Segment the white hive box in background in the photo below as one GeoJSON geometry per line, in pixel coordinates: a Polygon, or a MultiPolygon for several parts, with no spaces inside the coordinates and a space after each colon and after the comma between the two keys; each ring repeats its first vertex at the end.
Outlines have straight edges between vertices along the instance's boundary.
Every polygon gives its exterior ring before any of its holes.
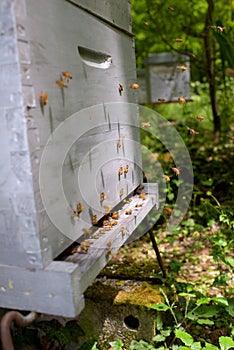
{"type": "Polygon", "coordinates": [[[186,99],[190,99],[190,61],[188,56],[176,53],[161,53],[149,55],[145,61],[146,79],[148,102],[152,103],[165,102],[173,102],[178,101],[178,98],[181,97],[186,99]]]}

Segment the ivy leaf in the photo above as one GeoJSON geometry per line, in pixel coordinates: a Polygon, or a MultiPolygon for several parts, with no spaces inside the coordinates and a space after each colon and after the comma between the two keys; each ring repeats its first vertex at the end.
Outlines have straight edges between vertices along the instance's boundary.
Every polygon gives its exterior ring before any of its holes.
{"type": "Polygon", "coordinates": [[[232,338],[230,337],[225,336],[221,336],[219,339],[219,343],[221,348],[221,350],[227,350],[231,348],[234,348],[234,342],[232,338]]]}
{"type": "Polygon", "coordinates": [[[167,311],[169,308],[169,306],[163,303],[158,303],[160,304],[155,304],[151,305],[151,308],[158,311],[167,311]]]}
{"type": "Polygon", "coordinates": [[[191,346],[191,345],[193,342],[193,337],[188,333],[184,331],[182,331],[178,329],[176,329],[175,334],[176,338],[178,338],[187,346],[191,346]]]}

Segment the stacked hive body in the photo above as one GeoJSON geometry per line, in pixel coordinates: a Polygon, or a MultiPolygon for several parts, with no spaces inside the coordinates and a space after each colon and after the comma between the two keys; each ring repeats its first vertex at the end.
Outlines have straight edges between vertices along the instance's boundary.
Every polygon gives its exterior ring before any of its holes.
{"type": "Polygon", "coordinates": [[[100,221],[114,207],[134,192],[142,180],[138,119],[135,90],[129,87],[135,80],[135,63],[132,36],[130,29],[129,5],[127,0],[102,2],[77,0],[20,0],[14,1],[2,0],[0,4],[0,67],[1,77],[0,118],[1,128],[0,209],[0,306],[41,312],[72,317],[78,314],[83,307],[83,292],[107,262],[113,253],[125,242],[156,203],[156,194],[149,194],[145,200],[136,196],[120,210],[116,226],[107,234],[100,237],[98,232],[93,242],[90,235],[95,233],[93,225],[100,221]],[[88,231],[92,246],[75,260],[57,258],[75,241],[83,241],[88,231]],[[136,207],[132,204],[140,200],[142,204],[136,207]]]}

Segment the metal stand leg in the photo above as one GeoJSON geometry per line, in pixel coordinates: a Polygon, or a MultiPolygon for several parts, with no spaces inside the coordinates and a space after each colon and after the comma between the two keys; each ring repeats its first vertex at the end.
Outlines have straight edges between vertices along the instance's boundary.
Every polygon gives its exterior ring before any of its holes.
{"type": "Polygon", "coordinates": [[[151,228],[148,232],[149,232],[150,237],[154,250],[156,254],[157,260],[161,269],[162,273],[164,278],[166,278],[166,271],[165,271],[163,263],[160,252],[159,251],[157,243],[154,236],[153,231],[151,228]]]}

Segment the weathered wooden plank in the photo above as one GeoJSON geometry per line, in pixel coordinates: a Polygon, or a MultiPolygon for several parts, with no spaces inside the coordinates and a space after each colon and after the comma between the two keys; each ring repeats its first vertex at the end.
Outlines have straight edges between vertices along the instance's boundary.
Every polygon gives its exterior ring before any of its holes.
{"type": "Polygon", "coordinates": [[[25,269],[13,266],[0,265],[0,305],[1,307],[25,310],[32,310],[47,314],[58,315],[66,317],[75,317],[83,309],[84,305],[83,296],[79,288],[80,271],[76,264],[54,261],[44,270],[25,269]]]}

